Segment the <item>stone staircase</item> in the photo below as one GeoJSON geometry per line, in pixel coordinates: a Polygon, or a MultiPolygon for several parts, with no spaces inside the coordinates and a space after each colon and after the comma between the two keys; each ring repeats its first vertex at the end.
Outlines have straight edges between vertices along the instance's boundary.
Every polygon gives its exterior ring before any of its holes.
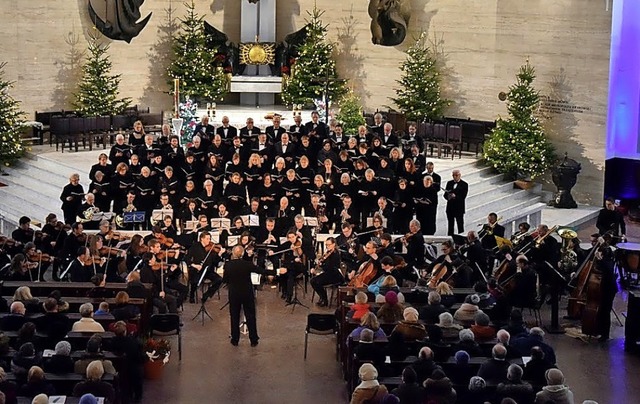
{"type": "MultiPolygon", "coordinates": [[[[102,150],[63,154],[54,152],[47,146],[35,146],[33,152],[13,166],[4,169],[10,175],[0,177],[0,182],[6,183],[7,187],[0,187],[0,215],[4,217],[5,229],[14,227],[21,216],[25,215],[42,222],[46,215],[53,212],[62,217],[59,196],[63,187],[68,183],[69,173],[78,172],[81,176],[81,183],[87,190],[89,169],[97,160],[97,156],[102,150]]],[[[465,221],[466,230],[478,229],[477,225],[485,222],[488,212],[494,212],[498,214],[509,235],[513,225],[525,220],[535,226],[542,221],[542,212],[546,207],[539,186],[529,190],[514,189],[513,183],[504,181],[503,176],[478,162],[475,158],[464,156],[462,159],[434,159],[435,171],[442,176],[443,185],[449,180],[451,171],[455,168],[461,170],[463,179],[469,183],[469,191],[465,221]]],[[[446,235],[446,204],[441,191],[438,203],[438,219],[436,235],[446,235]]]]}

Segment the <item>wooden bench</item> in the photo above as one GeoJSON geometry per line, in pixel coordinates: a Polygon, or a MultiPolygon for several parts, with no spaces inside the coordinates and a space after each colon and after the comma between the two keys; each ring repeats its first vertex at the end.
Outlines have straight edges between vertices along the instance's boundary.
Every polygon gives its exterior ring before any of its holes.
{"type": "MultiPolygon", "coordinates": [[[[67,297],[86,297],[88,292],[96,287],[93,284],[88,282],[33,282],[11,281],[5,281],[2,285],[3,294],[13,294],[15,290],[22,286],[27,286],[30,288],[32,295],[48,296],[52,291],[56,290],[60,291],[61,295],[67,297]]],[[[120,291],[126,291],[126,283],[109,283],[105,285],[105,290],[108,294],[108,297],[114,297],[120,291]]],[[[151,291],[152,284],[144,284],[146,289],[151,291]]]]}

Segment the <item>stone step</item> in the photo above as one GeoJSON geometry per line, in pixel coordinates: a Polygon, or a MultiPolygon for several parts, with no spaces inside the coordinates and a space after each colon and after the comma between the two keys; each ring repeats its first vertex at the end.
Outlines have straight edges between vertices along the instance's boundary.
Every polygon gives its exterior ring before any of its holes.
{"type": "Polygon", "coordinates": [[[10,191],[7,186],[0,188],[0,197],[3,202],[0,206],[0,213],[4,215],[11,223],[17,224],[20,217],[27,216],[42,223],[49,213],[55,213],[60,216],[62,213],[59,206],[48,209],[39,202],[43,202],[41,198],[34,198],[34,194],[24,188],[12,187],[10,191]]]}
{"type": "Polygon", "coordinates": [[[28,166],[24,167],[12,166],[14,167],[6,167],[5,171],[10,175],[2,178],[4,182],[12,186],[19,185],[32,190],[37,193],[47,196],[55,198],[59,197],[63,187],[69,182],[65,179],[63,184],[57,176],[50,173],[49,174],[37,168],[28,166]]]}

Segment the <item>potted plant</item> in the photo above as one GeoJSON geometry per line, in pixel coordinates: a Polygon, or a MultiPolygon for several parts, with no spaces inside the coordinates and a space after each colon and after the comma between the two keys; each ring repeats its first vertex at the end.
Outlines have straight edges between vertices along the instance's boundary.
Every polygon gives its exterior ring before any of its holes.
{"type": "Polygon", "coordinates": [[[148,359],[145,363],[144,367],[145,373],[145,377],[148,379],[158,379],[162,377],[163,369],[164,365],[169,361],[171,346],[169,340],[164,339],[147,338],[144,343],[144,349],[148,359]]]}

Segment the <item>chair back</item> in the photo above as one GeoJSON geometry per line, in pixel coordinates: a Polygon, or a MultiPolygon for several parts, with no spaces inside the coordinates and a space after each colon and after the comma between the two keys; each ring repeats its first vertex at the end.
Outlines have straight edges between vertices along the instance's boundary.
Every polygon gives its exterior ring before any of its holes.
{"type": "Polygon", "coordinates": [[[105,132],[110,130],[111,126],[111,117],[109,116],[98,116],[97,119],[96,130],[101,132],[105,132]]]}
{"type": "Polygon", "coordinates": [[[433,132],[432,139],[436,141],[442,142],[446,142],[447,135],[446,134],[446,126],[441,123],[437,123],[433,125],[433,132]]]}
{"type": "Polygon", "coordinates": [[[462,131],[460,126],[456,125],[450,125],[448,128],[448,142],[451,143],[461,143],[462,139],[462,131]]]}
{"type": "Polygon", "coordinates": [[[150,328],[151,332],[156,331],[163,333],[166,333],[174,331],[177,333],[180,331],[181,324],[179,315],[175,313],[167,313],[165,314],[155,314],[151,316],[150,321],[150,328]]]}
{"type": "Polygon", "coordinates": [[[59,116],[51,117],[50,124],[50,130],[54,135],[59,136],[64,136],[69,134],[69,118],[59,116]]]}
{"type": "Polygon", "coordinates": [[[97,128],[97,117],[93,116],[91,117],[85,117],[84,119],[85,123],[85,129],[84,127],[85,132],[96,132],[97,128]]]}
{"type": "Polygon", "coordinates": [[[85,129],[85,120],[84,118],[76,117],[72,117],[74,118],[69,118],[69,132],[74,135],[84,133],[85,129]]]}
{"type": "Polygon", "coordinates": [[[330,331],[336,332],[337,328],[337,323],[335,315],[331,314],[310,313],[308,316],[306,331],[312,333],[326,333],[330,331]]]}

